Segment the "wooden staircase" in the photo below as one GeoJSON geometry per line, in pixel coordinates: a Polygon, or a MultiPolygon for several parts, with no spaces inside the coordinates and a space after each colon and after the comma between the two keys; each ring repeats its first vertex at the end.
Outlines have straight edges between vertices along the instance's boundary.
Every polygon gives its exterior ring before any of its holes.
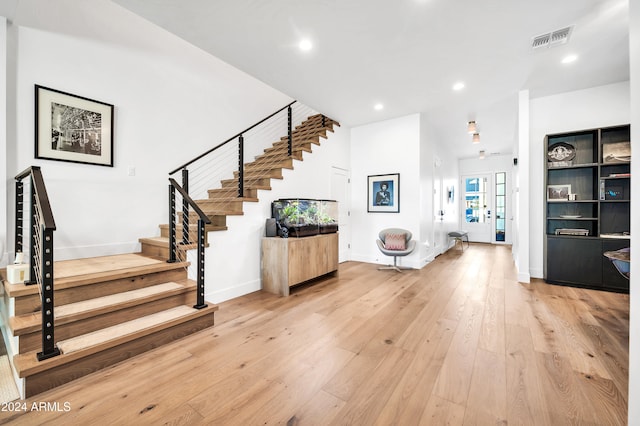
{"type": "Polygon", "coordinates": [[[192,307],[195,303],[195,283],[188,279],[184,262],[168,263],[163,259],[136,254],[125,254],[112,256],[56,262],[54,266],[55,284],[55,338],[62,354],[39,362],[36,355],[41,349],[41,328],[40,297],[37,285],[11,284],[4,282],[5,297],[12,300],[14,314],[9,321],[10,332],[18,338],[18,354],[14,356],[14,365],[19,376],[25,379],[25,396],[29,397],[213,325],[217,306],[210,304],[206,308],[198,310],[192,307]]]}
{"type": "MultiPolygon", "coordinates": [[[[204,309],[192,308],[196,303],[196,283],[188,278],[188,261],[169,262],[168,225],[160,225],[160,237],[140,238],[142,252],[129,254],[54,262],[55,337],[60,355],[39,361],[36,354],[42,349],[41,298],[37,285],[11,284],[3,279],[5,306],[12,306],[13,314],[9,321],[10,332],[18,339],[18,354],[14,356],[13,363],[19,377],[24,378],[24,396],[30,397],[213,325],[217,306],[209,303],[204,309]]],[[[283,138],[250,163],[245,165],[244,197],[237,197],[238,175],[222,182],[221,188],[208,190],[209,198],[196,202],[212,221],[205,231],[227,230],[226,217],[230,215],[242,215],[244,202],[258,202],[258,190],[269,190],[271,179],[282,179],[282,169],[293,169],[293,159],[302,161],[302,152],[311,152],[313,144],[319,145],[320,139],[338,123],[327,118],[323,127],[321,114],[310,117],[293,131],[293,147],[291,157],[287,151],[287,137],[283,138]]],[[[190,221],[190,241],[196,241],[196,218],[190,221]]],[[[192,245],[181,246],[182,254],[179,259],[186,259],[186,251],[196,247],[192,245]]],[[[183,238],[179,229],[177,234],[178,242],[183,238]]]]}
{"type": "MultiPolygon", "coordinates": [[[[328,131],[333,132],[333,126],[339,126],[338,122],[325,117],[323,127],[323,116],[319,114],[309,117],[292,131],[292,155],[288,156],[288,136],[283,137],[251,162],[244,165],[244,197],[238,197],[238,173],[235,171],[233,178],[222,180],[220,188],[208,190],[208,199],[195,200],[197,204],[213,222],[205,228],[207,236],[210,231],[220,231],[227,230],[226,216],[237,215],[243,215],[243,208],[244,202],[258,202],[258,190],[271,190],[271,179],[283,179],[282,169],[294,169],[294,160],[303,161],[303,152],[312,153],[312,145],[320,145],[320,138],[326,138],[328,131]]],[[[160,237],[139,238],[143,253],[147,255],[169,257],[169,228],[167,224],[160,224],[160,237]]],[[[197,216],[193,214],[189,217],[190,229],[190,241],[196,241],[196,228],[197,216]]],[[[192,249],[196,245],[178,246],[181,251],[192,249]]],[[[182,234],[179,230],[176,237],[179,242],[182,238],[182,234]]],[[[180,259],[186,258],[183,252],[180,259]]],[[[207,237],[204,243],[208,244],[207,237]]]]}

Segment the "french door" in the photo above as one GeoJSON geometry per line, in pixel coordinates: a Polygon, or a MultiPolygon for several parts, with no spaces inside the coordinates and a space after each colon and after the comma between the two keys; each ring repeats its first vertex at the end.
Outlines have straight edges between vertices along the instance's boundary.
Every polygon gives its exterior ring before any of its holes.
{"type": "Polygon", "coordinates": [[[493,222],[492,213],[492,183],[491,174],[476,174],[474,175],[462,176],[461,182],[462,194],[462,216],[461,221],[462,225],[462,229],[468,232],[469,241],[475,242],[492,243],[493,222]]]}

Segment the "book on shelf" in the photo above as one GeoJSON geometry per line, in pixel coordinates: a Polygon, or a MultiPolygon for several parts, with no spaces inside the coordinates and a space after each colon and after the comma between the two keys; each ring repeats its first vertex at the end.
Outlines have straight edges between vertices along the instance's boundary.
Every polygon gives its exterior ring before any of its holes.
{"type": "Polygon", "coordinates": [[[582,236],[588,236],[589,234],[589,230],[585,229],[575,228],[559,228],[555,230],[555,235],[563,235],[582,236]]]}
{"type": "Polygon", "coordinates": [[[610,173],[608,177],[611,178],[628,177],[632,176],[631,175],[630,173],[610,173]]]}

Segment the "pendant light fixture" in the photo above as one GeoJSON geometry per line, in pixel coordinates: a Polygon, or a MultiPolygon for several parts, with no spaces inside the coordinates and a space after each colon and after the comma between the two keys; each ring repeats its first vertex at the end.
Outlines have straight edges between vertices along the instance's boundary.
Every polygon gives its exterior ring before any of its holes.
{"type": "Polygon", "coordinates": [[[480,134],[478,133],[473,133],[472,141],[475,145],[476,144],[480,143],[480,134]]]}
{"type": "Polygon", "coordinates": [[[472,134],[477,132],[477,128],[476,123],[475,121],[469,121],[467,130],[469,134],[472,134]]]}

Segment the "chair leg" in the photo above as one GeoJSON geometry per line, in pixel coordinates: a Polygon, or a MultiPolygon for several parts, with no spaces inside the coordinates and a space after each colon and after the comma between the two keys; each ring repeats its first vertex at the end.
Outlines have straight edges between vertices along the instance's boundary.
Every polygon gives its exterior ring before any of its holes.
{"type": "Polygon", "coordinates": [[[397,266],[397,256],[394,256],[394,263],[395,264],[381,267],[378,268],[378,270],[394,270],[398,272],[402,272],[404,270],[409,270],[414,268],[408,267],[397,266]]]}

